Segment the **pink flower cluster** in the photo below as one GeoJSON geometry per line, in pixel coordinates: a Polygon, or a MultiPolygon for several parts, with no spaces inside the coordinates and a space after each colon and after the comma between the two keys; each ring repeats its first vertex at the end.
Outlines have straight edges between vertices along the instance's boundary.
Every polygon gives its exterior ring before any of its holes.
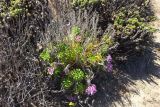
{"type": "Polygon", "coordinates": [[[93,95],[97,92],[96,85],[95,84],[91,84],[91,85],[87,87],[86,92],[87,95],[93,95]]]}
{"type": "Polygon", "coordinates": [[[48,67],[48,73],[49,75],[53,75],[54,71],[54,68],[52,67],[48,67]]]}
{"type": "Polygon", "coordinates": [[[76,42],[81,42],[81,38],[82,40],[81,36],[76,36],[75,39],[76,42]]]}

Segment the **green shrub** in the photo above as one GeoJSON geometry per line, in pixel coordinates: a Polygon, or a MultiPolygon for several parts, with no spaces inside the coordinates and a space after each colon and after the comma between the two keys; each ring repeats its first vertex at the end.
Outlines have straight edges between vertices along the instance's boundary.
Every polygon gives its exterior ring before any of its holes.
{"type": "Polygon", "coordinates": [[[69,72],[71,73],[69,74],[70,78],[71,78],[75,81],[82,81],[85,77],[85,73],[80,69],[75,69],[69,72]]]}
{"type": "Polygon", "coordinates": [[[73,86],[73,81],[71,79],[67,78],[65,78],[62,82],[62,86],[64,89],[68,89],[71,88],[72,84],[73,86]]]}
{"type": "Polygon", "coordinates": [[[105,0],[71,0],[72,5],[74,6],[78,6],[83,7],[89,5],[93,5],[101,2],[105,0]]]}
{"type": "Polygon", "coordinates": [[[71,70],[67,77],[62,81],[62,87],[67,90],[69,89],[73,91],[74,94],[82,94],[85,90],[86,84],[82,84],[84,83],[81,81],[85,80],[85,75],[84,71],[83,71],[80,69],[75,69],[71,70]]]}
{"type": "Polygon", "coordinates": [[[76,83],[74,90],[74,93],[77,94],[84,94],[84,93],[86,86],[85,84],[81,83],[76,83]]]}
{"type": "Polygon", "coordinates": [[[75,27],[72,27],[71,31],[71,35],[75,36],[80,34],[80,28],[77,26],[73,26],[75,27]]]}
{"type": "Polygon", "coordinates": [[[48,48],[44,50],[43,51],[40,55],[40,57],[43,59],[41,60],[48,61],[51,59],[50,54],[50,52],[48,48]]]}
{"type": "Polygon", "coordinates": [[[117,30],[117,35],[122,34],[120,33],[124,33],[127,37],[127,35],[131,35],[135,29],[136,31],[139,30],[146,30],[150,32],[155,32],[155,29],[150,26],[140,14],[140,10],[139,12],[138,8],[132,9],[129,11],[128,11],[123,8],[119,10],[121,11],[115,15],[114,25],[116,30],[117,30]]]}
{"type": "MultiPolygon", "coordinates": [[[[105,61],[108,54],[108,50],[114,43],[112,39],[107,35],[103,35],[100,39],[94,36],[90,36],[92,35],[86,37],[85,35],[81,34],[81,31],[79,27],[75,26],[71,28],[71,34],[64,38],[58,42],[53,44],[53,46],[50,46],[45,49],[44,50],[40,55],[40,58],[45,61],[49,63],[50,65],[51,70],[54,70],[53,76],[51,72],[50,74],[55,78],[58,76],[62,79],[58,80],[62,82],[61,83],[62,87],[66,90],[70,90],[72,93],[77,94],[83,94],[88,84],[87,80],[88,78],[86,77],[91,77],[91,75],[88,71],[87,69],[88,69],[92,70],[92,66],[96,66],[98,70],[98,68],[106,68],[105,61]],[[59,65],[55,63],[60,63],[60,65],[59,65]]],[[[95,71],[92,72],[96,72],[96,69],[95,71]]]]}
{"type": "Polygon", "coordinates": [[[25,10],[24,0],[10,0],[10,4],[8,4],[5,2],[1,2],[0,5],[2,8],[1,12],[2,11],[0,14],[0,17],[4,17],[8,15],[11,17],[16,17],[20,14],[22,14],[25,10]]]}

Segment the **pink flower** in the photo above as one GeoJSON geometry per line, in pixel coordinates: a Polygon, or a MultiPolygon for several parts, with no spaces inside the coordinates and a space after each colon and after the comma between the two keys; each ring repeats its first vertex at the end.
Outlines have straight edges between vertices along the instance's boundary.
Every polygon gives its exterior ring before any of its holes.
{"type": "Polygon", "coordinates": [[[111,63],[112,62],[112,58],[110,54],[109,54],[106,59],[108,63],[111,63]]]}
{"type": "Polygon", "coordinates": [[[86,92],[88,95],[93,95],[97,92],[96,85],[95,84],[91,84],[91,85],[87,87],[86,92]]]}
{"type": "Polygon", "coordinates": [[[113,67],[112,63],[108,63],[107,66],[107,70],[108,72],[112,72],[113,68],[113,67]]]}
{"type": "Polygon", "coordinates": [[[109,54],[106,59],[107,63],[107,64],[106,68],[108,72],[111,72],[113,69],[112,58],[110,54],[109,54]]]}
{"type": "Polygon", "coordinates": [[[76,36],[75,39],[76,42],[81,42],[81,36],[76,36]]]}
{"type": "Polygon", "coordinates": [[[54,68],[50,67],[48,67],[48,74],[53,75],[54,71],[54,68]]]}

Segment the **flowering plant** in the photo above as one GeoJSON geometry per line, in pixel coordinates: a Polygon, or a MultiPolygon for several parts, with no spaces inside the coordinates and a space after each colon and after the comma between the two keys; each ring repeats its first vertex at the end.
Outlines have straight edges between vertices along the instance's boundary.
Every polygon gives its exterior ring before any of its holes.
{"type": "Polygon", "coordinates": [[[108,53],[109,48],[113,43],[112,39],[107,35],[103,35],[103,36],[99,38],[95,37],[89,37],[84,34],[82,35],[79,27],[76,26],[71,29],[71,34],[59,41],[49,46],[40,54],[40,58],[49,64],[49,66],[47,70],[48,74],[52,76],[53,78],[60,77],[59,81],[61,81],[61,88],[76,95],[85,93],[86,92],[87,95],[94,95],[97,91],[96,86],[95,84],[91,84],[91,80],[93,79],[96,72],[98,72],[98,69],[102,69],[100,70],[103,71],[111,72],[113,67],[112,62],[112,57],[108,53]]]}

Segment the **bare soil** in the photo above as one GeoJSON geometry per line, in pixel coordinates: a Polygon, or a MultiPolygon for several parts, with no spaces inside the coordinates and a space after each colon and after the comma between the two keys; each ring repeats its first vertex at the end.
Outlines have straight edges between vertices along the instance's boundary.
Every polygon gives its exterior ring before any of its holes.
{"type": "MultiPolygon", "coordinates": [[[[144,80],[134,80],[135,85],[128,86],[129,92],[124,94],[123,96],[126,97],[128,97],[129,100],[123,99],[123,103],[125,104],[121,104],[117,102],[115,102],[113,106],[118,107],[160,107],[160,79],[154,76],[151,76],[152,82],[148,82],[144,80]]],[[[151,0],[151,7],[154,12],[155,16],[157,17],[156,21],[152,22],[151,25],[152,25],[157,29],[159,29],[155,34],[154,32],[154,36],[155,48],[153,50],[154,58],[155,56],[154,62],[157,67],[158,67],[155,72],[159,75],[160,73],[160,4],[160,0],[151,0]]]]}

